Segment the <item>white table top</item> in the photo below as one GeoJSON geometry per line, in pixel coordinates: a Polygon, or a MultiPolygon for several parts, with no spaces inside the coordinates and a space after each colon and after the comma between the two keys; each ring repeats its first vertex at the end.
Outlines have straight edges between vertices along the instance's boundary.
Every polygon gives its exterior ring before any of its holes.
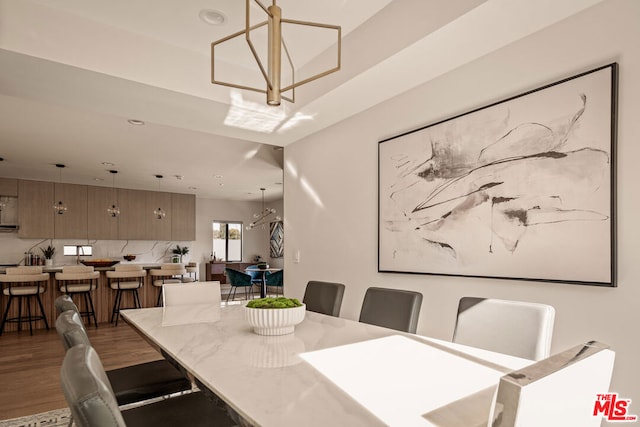
{"type": "Polygon", "coordinates": [[[530,361],[343,319],[307,312],[304,322],[296,326],[295,334],[271,337],[256,335],[243,318],[243,305],[224,305],[220,307],[200,305],[188,309],[154,308],[122,311],[123,317],[146,338],[164,350],[243,417],[249,425],[288,427],[304,425],[309,426],[466,426],[485,424],[494,390],[501,376],[510,371],[529,365],[530,361]]]}

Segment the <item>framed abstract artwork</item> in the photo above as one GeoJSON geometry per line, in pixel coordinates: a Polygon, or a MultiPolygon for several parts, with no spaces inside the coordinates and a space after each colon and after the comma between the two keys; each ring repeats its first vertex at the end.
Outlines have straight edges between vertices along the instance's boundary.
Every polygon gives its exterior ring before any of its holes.
{"type": "Polygon", "coordinates": [[[283,242],[284,244],[284,234],[283,225],[282,221],[275,221],[270,223],[270,258],[278,258],[283,257],[284,251],[283,242]]]}
{"type": "Polygon", "coordinates": [[[617,87],[618,64],[612,63],[489,105],[379,142],[378,225],[378,271],[527,280],[608,286],[615,286],[616,261],[615,240],[615,163],[617,87]]]}

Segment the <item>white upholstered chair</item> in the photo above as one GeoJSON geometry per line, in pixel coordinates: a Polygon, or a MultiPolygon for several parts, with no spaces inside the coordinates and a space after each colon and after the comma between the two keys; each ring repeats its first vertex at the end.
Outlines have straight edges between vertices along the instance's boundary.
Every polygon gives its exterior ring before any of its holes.
{"type": "Polygon", "coordinates": [[[14,322],[18,323],[18,330],[21,330],[21,325],[24,321],[29,323],[30,334],[32,334],[32,322],[43,320],[47,330],[49,327],[40,296],[40,295],[46,291],[46,286],[49,279],[49,273],[42,273],[42,267],[34,266],[19,266],[17,267],[11,267],[6,269],[6,274],[0,276],[0,285],[2,285],[2,293],[8,297],[7,303],[0,328],[0,336],[4,330],[6,322],[14,322]],[[10,308],[13,300],[17,298],[19,308],[18,317],[12,318],[8,317],[10,308]],[[34,299],[38,302],[41,314],[40,316],[32,316],[31,301],[34,299]],[[22,312],[23,302],[26,302],[27,317],[22,317],[22,312]]]}
{"type": "MultiPolygon", "coordinates": [[[[92,292],[97,289],[100,273],[94,270],[94,266],[75,265],[73,266],[63,266],[63,271],[55,273],[55,277],[59,287],[60,292],[72,296],[77,295],[83,299],[85,309],[80,311],[80,315],[86,317],[90,326],[92,317],[96,327],[97,325],[97,319],[91,295],[92,292]]],[[[79,301],[74,301],[79,308],[79,301]]]]}
{"type": "Polygon", "coordinates": [[[127,292],[132,295],[134,308],[141,308],[138,290],[143,286],[146,275],[146,271],[142,267],[142,265],[128,264],[120,264],[115,266],[115,271],[106,271],[106,275],[110,288],[116,291],[111,318],[112,324],[114,320],[117,327],[122,301],[123,293],[127,292]]]}
{"type": "Polygon", "coordinates": [[[533,360],[540,360],[549,356],[554,324],[555,312],[554,307],[544,304],[487,298],[463,297],[459,302],[457,317],[453,338],[453,342],[533,360]]]}

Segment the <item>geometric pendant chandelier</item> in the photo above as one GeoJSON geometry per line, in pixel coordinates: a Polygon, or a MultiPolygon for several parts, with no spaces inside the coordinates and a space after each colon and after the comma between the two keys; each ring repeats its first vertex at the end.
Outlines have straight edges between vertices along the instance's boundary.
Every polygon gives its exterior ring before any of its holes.
{"type": "Polygon", "coordinates": [[[246,0],[246,18],[245,29],[237,32],[212,43],[211,48],[212,61],[211,74],[211,83],[225,86],[265,93],[268,105],[277,106],[281,105],[281,99],[291,102],[295,102],[295,88],[339,70],[341,61],[341,26],[286,19],[282,18],[282,9],[276,5],[276,0],[272,0],[272,6],[266,7],[258,0],[246,0]],[[290,55],[285,41],[282,36],[282,24],[287,24],[320,28],[329,30],[337,35],[337,60],[335,66],[298,82],[295,81],[295,75],[294,62],[290,55]],[[235,83],[217,80],[215,71],[216,61],[215,48],[221,44],[243,35],[265,81],[265,88],[257,88],[235,83]],[[261,62],[252,38],[252,31],[267,25],[267,65],[261,62]],[[251,25],[250,18],[250,5],[254,1],[268,17],[266,21],[251,25]],[[291,83],[281,88],[283,60],[287,60],[285,66],[290,67],[291,83]],[[290,91],[290,97],[282,94],[290,91]]]}

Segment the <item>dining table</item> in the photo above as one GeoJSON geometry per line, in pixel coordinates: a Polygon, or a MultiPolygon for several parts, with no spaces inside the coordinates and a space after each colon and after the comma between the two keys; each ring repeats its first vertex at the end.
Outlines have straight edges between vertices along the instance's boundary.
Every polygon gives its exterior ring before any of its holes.
{"type": "Polygon", "coordinates": [[[276,336],[257,335],[246,320],[244,303],[222,303],[123,310],[120,314],[141,336],[189,373],[201,389],[226,407],[240,426],[288,427],[293,426],[404,426],[472,427],[487,425],[497,384],[503,375],[530,365],[533,361],[403,332],[309,311],[291,334],[276,336]]]}
{"type": "Polygon", "coordinates": [[[282,270],[278,268],[267,268],[253,267],[249,267],[244,270],[247,272],[256,272],[260,273],[261,284],[260,293],[260,298],[265,298],[267,294],[267,287],[266,282],[267,274],[275,272],[282,270]]]}

